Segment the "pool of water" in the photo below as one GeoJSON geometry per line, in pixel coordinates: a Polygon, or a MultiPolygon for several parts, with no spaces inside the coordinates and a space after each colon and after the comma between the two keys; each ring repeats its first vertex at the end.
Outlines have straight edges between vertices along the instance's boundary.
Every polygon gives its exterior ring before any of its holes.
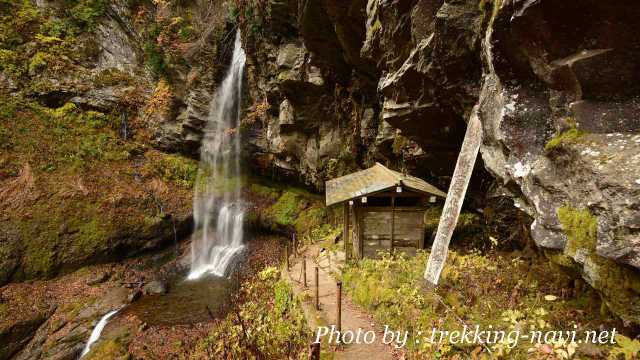
{"type": "Polygon", "coordinates": [[[196,280],[186,280],[185,275],[175,279],[169,283],[169,293],[162,295],[152,295],[144,296],[123,310],[123,315],[132,314],[150,325],[183,325],[209,321],[214,318],[224,315],[230,302],[231,295],[235,286],[232,280],[225,278],[213,276],[206,276],[196,280]]]}

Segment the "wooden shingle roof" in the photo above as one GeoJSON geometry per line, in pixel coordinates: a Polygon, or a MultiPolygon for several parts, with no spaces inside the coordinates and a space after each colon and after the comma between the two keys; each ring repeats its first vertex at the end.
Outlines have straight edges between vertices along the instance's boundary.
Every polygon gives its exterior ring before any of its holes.
{"type": "Polygon", "coordinates": [[[327,181],[325,185],[326,191],[326,205],[329,206],[390,189],[400,186],[416,192],[433,195],[446,198],[446,194],[434,186],[419,178],[397,172],[389,169],[380,163],[376,163],[373,167],[334,179],[327,181]]]}

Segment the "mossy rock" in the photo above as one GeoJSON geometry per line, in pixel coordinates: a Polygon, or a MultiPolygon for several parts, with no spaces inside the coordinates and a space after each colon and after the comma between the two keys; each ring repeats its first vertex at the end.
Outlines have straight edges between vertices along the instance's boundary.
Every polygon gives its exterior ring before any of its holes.
{"type": "Polygon", "coordinates": [[[326,222],[327,212],[325,208],[321,206],[313,206],[309,208],[302,211],[294,222],[295,229],[298,234],[303,234],[308,232],[312,229],[317,228],[321,226],[326,222]]]}
{"type": "Polygon", "coordinates": [[[560,133],[549,140],[545,146],[545,150],[550,152],[563,146],[569,144],[573,144],[578,142],[580,138],[584,136],[585,133],[581,131],[574,127],[564,132],[560,133]]]}
{"type": "Polygon", "coordinates": [[[152,174],[159,177],[167,182],[171,182],[178,185],[190,188],[194,186],[198,172],[198,165],[195,160],[176,154],[167,155],[156,151],[149,151],[144,155],[149,161],[144,169],[146,174],[152,174]]]}
{"type": "Polygon", "coordinates": [[[588,209],[576,209],[566,205],[558,209],[558,217],[563,229],[567,235],[567,243],[565,247],[565,252],[570,256],[575,256],[577,251],[581,249],[591,252],[596,251],[597,220],[588,209]]]}
{"type": "Polygon", "coordinates": [[[625,265],[618,264],[611,260],[592,254],[588,259],[585,265],[585,271],[593,274],[596,278],[592,280],[592,286],[603,295],[603,300],[611,311],[623,319],[636,324],[640,324],[640,273],[635,269],[625,265]]]}
{"type": "Polygon", "coordinates": [[[105,360],[126,360],[131,359],[131,355],[128,352],[127,347],[123,344],[121,340],[117,339],[109,339],[98,343],[92,349],[85,357],[86,359],[105,360]]]}
{"type": "Polygon", "coordinates": [[[280,190],[275,188],[255,183],[250,185],[249,190],[254,194],[265,199],[274,201],[277,200],[280,194],[280,190]]]}
{"type": "Polygon", "coordinates": [[[285,191],[270,208],[268,212],[272,221],[276,225],[287,227],[293,226],[296,219],[300,211],[301,211],[308,206],[308,201],[294,191],[285,191]]]}
{"type": "Polygon", "coordinates": [[[191,213],[193,195],[190,189],[195,181],[197,166],[195,160],[153,151],[145,158],[130,158],[129,151],[138,145],[131,141],[124,141],[118,137],[113,115],[92,111],[85,111],[70,103],[52,109],[46,108],[31,100],[18,96],[0,104],[0,135],[7,138],[10,145],[1,165],[8,182],[14,185],[5,192],[0,202],[0,211],[5,215],[0,223],[0,254],[3,258],[0,273],[0,283],[37,278],[46,278],[87,264],[110,260],[124,253],[129,254],[158,247],[174,236],[173,219],[179,219],[179,227],[191,213]]]}
{"type": "Polygon", "coordinates": [[[599,256],[596,251],[597,241],[597,218],[587,209],[578,209],[566,205],[558,209],[558,218],[563,230],[568,236],[563,255],[556,255],[553,259],[558,263],[570,264],[569,258],[583,263],[581,271],[584,277],[602,296],[607,305],[615,314],[628,321],[640,324],[640,274],[637,270],[625,265],[619,264],[609,259],[599,256]]]}

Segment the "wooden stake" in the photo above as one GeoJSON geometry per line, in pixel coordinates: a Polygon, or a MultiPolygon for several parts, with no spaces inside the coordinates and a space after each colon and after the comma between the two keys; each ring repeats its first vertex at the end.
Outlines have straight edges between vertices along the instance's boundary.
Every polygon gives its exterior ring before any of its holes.
{"type": "Polygon", "coordinates": [[[395,196],[391,196],[391,206],[392,204],[391,213],[391,225],[390,244],[390,248],[392,254],[394,251],[394,243],[395,223],[395,196]]]}
{"type": "Polygon", "coordinates": [[[337,331],[341,333],[341,307],[342,287],[342,282],[338,280],[337,285],[337,317],[336,321],[337,331]]]}
{"type": "Polygon", "coordinates": [[[293,254],[295,259],[297,256],[297,251],[298,247],[296,234],[294,232],[293,235],[293,254]]]}
{"type": "Polygon", "coordinates": [[[310,345],[309,354],[309,359],[312,360],[320,360],[320,343],[314,343],[310,345]]]}
{"type": "Polygon", "coordinates": [[[320,310],[319,301],[319,269],[316,265],[315,270],[315,306],[316,310],[320,310]]]}
{"type": "Polygon", "coordinates": [[[286,244],[285,247],[285,258],[287,271],[291,270],[290,269],[289,256],[289,244],[286,244]]]}
{"type": "Polygon", "coordinates": [[[307,287],[307,274],[306,261],[306,257],[303,257],[302,262],[303,279],[303,283],[305,288],[307,287]]]}
{"type": "Polygon", "coordinates": [[[343,239],[344,243],[345,258],[348,259],[349,249],[348,250],[349,239],[350,211],[348,203],[345,202],[343,211],[344,217],[343,239]]]}

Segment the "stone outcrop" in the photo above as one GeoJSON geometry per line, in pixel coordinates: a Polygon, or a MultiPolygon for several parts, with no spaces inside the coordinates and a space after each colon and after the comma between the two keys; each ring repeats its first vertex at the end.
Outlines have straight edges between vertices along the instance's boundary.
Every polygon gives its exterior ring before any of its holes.
{"type": "MultiPolygon", "coordinates": [[[[252,29],[244,29],[251,19],[241,19],[241,26],[248,57],[248,78],[249,106],[246,136],[254,165],[264,173],[288,177],[321,190],[326,179],[381,161],[397,168],[409,169],[423,176],[442,175],[441,169],[449,167],[442,155],[452,142],[441,142],[425,150],[427,142],[418,142],[421,136],[399,126],[392,127],[383,117],[384,102],[379,102],[378,91],[381,73],[388,70],[376,61],[375,57],[361,49],[370,36],[364,25],[367,21],[366,1],[345,2],[328,1],[306,2],[289,1],[288,12],[283,12],[282,2],[270,2],[264,12],[270,15],[265,21],[272,26],[294,19],[293,26],[287,27],[287,32],[262,32],[257,35],[252,29]],[[442,160],[439,165],[434,162],[435,158],[442,160]]],[[[464,121],[459,121],[443,132],[457,131],[459,142],[464,129],[464,121]]],[[[430,128],[438,133],[438,125],[430,128]]]]}
{"type": "Polygon", "coordinates": [[[512,1],[494,4],[494,9],[484,9],[493,13],[484,41],[482,53],[485,73],[480,96],[481,115],[486,135],[482,151],[485,166],[499,179],[521,208],[535,218],[531,228],[533,238],[541,248],[560,250],[582,273],[585,280],[601,292],[608,305],[624,319],[637,323],[640,319],[640,278],[639,274],[640,234],[638,199],[640,194],[640,124],[637,120],[638,108],[637,71],[633,70],[640,58],[639,40],[628,32],[634,17],[640,9],[619,4],[569,1],[564,3],[512,1]],[[593,226],[595,233],[589,234],[588,227],[593,226]],[[568,22],[568,14],[574,14],[568,22]]]}
{"type": "Polygon", "coordinates": [[[18,360],[35,359],[76,359],[81,353],[93,329],[102,316],[113,310],[124,306],[127,295],[127,290],[123,288],[114,288],[102,298],[86,304],[76,304],[76,309],[72,306],[61,307],[51,314],[47,321],[31,333],[32,337],[26,345],[14,358],[18,360]]]}
{"type": "MultiPolygon", "coordinates": [[[[640,141],[638,67],[640,43],[631,29],[640,7],[625,1],[605,3],[594,1],[448,1],[439,0],[326,2],[288,2],[287,12],[270,12],[278,16],[265,20],[277,23],[297,19],[285,32],[262,33],[257,42],[247,30],[245,40],[249,55],[249,89],[251,102],[267,105],[248,133],[251,150],[264,172],[286,173],[318,188],[330,176],[379,158],[424,173],[420,175],[450,176],[472,107],[477,106],[485,135],[481,149],[482,163],[498,183],[502,195],[513,199],[516,208],[532,217],[531,234],[538,247],[551,251],[548,256],[579,272],[602,296],[611,309],[626,320],[640,322],[638,200],[640,187],[638,148],[640,141]],[[574,228],[586,228],[595,223],[594,233],[581,233],[574,228]]],[[[475,198],[479,195],[472,185],[470,196],[475,198]]]]}

